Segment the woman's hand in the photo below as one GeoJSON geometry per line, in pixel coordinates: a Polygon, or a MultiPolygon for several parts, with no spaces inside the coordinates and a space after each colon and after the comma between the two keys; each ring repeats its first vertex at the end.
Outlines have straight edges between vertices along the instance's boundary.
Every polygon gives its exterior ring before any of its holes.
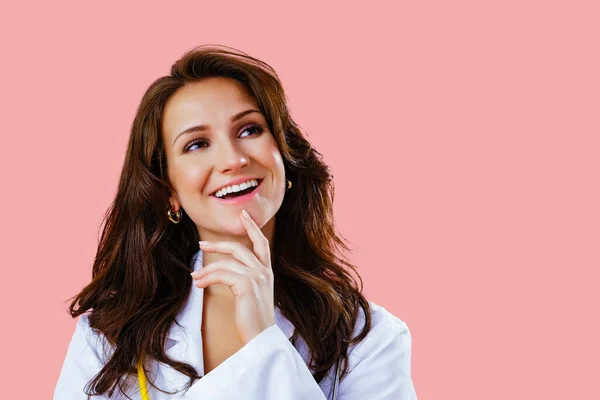
{"type": "Polygon", "coordinates": [[[254,253],[239,243],[222,241],[213,243],[199,242],[203,252],[216,252],[231,255],[234,259],[220,260],[207,265],[192,274],[196,287],[203,288],[218,283],[228,285],[235,297],[235,318],[239,335],[244,344],[275,323],[274,302],[274,281],[268,240],[245,210],[239,216],[253,244],[254,253]]]}

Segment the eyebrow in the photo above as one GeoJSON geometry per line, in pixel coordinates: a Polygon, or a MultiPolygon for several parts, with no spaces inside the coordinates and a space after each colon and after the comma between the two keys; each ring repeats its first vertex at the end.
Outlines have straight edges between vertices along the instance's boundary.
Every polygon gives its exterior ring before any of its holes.
{"type": "MultiPolygon", "coordinates": [[[[198,125],[186,129],[177,135],[174,140],[173,143],[174,145],[180,136],[193,132],[204,131],[208,129],[208,125],[198,125]]],[[[254,113],[262,113],[256,109],[248,109],[237,114],[233,116],[230,120],[230,122],[234,122],[249,114],[254,113]]]]}

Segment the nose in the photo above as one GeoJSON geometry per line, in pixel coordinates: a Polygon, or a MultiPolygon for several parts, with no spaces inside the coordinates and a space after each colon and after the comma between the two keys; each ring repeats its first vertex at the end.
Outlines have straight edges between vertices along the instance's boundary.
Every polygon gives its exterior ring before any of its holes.
{"type": "Polygon", "coordinates": [[[218,150],[216,166],[219,171],[223,174],[230,174],[238,171],[248,164],[249,161],[247,156],[238,145],[230,140],[223,140],[220,144],[218,150]]]}

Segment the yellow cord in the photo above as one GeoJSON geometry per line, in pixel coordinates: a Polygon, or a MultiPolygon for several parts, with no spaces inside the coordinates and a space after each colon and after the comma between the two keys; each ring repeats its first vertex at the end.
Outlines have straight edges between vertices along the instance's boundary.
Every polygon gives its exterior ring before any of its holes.
{"type": "Polygon", "coordinates": [[[141,399],[144,400],[149,400],[149,396],[147,386],[146,376],[144,372],[143,366],[144,365],[140,362],[137,367],[138,375],[138,380],[140,388],[141,395],[141,399]]]}

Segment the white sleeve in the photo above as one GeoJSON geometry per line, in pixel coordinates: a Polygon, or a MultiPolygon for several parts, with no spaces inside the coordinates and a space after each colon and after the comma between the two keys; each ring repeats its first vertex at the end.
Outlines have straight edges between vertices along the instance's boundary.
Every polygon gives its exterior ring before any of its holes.
{"type": "Polygon", "coordinates": [[[300,355],[277,325],[273,325],[262,332],[209,373],[194,383],[182,399],[189,400],[227,400],[231,399],[266,400],[325,400],[324,394],[320,387],[314,379],[309,369],[300,355]]]}
{"type": "MultiPolygon", "coordinates": [[[[69,344],[65,360],[55,388],[54,395],[54,400],[87,400],[88,396],[84,392],[84,388],[89,381],[100,371],[103,365],[98,355],[102,350],[100,338],[90,330],[88,322],[87,315],[82,315],[76,325],[75,331],[69,344]]],[[[103,397],[94,397],[94,399],[107,399],[103,397]]]]}
{"type": "MultiPolygon", "coordinates": [[[[189,400],[230,400],[243,398],[250,400],[325,400],[325,395],[314,379],[303,359],[278,327],[274,325],[260,334],[203,378],[195,382],[182,399],[189,400]]],[[[407,325],[402,321],[390,315],[383,318],[375,324],[366,338],[352,349],[350,356],[350,370],[340,383],[338,389],[338,400],[417,400],[411,377],[411,336],[407,325]]]]}
{"type": "Polygon", "coordinates": [[[350,368],[348,373],[339,384],[338,400],[417,400],[411,377],[411,335],[406,323],[391,315],[383,317],[378,323],[373,326],[372,330],[363,341],[356,345],[350,355],[350,368]]]}

